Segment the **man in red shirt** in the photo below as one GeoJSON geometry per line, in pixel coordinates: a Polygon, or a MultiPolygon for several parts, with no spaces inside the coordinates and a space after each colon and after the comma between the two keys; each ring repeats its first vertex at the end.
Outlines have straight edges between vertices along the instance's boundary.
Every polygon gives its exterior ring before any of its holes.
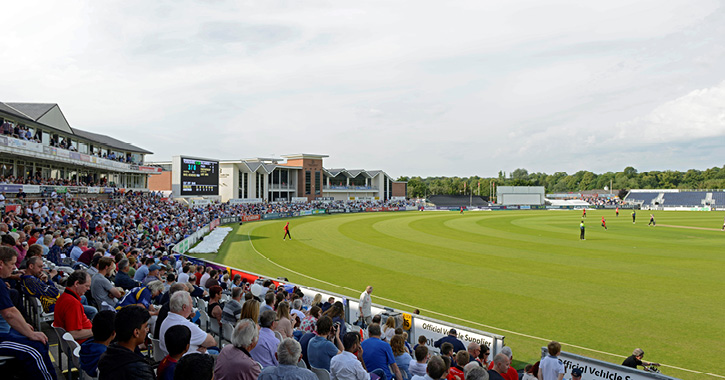
{"type": "Polygon", "coordinates": [[[54,312],[54,326],[63,328],[72,335],[74,339],[80,343],[93,336],[92,330],[92,324],[86,315],[79,296],[84,294],[90,289],[91,283],[91,277],[84,270],[77,270],[71,274],[67,280],[65,292],[59,296],[54,312]]]}
{"type": "Polygon", "coordinates": [[[283,240],[285,240],[285,238],[289,236],[290,240],[292,240],[289,230],[289,223],[288,221],[284,227],[285,235],[283,236],[283,240]]]}
{"type": "MultiPolygon", "coordinates": [[[[511,348],[505,345],[499,353],[505,355],[508,359],[508,365],[501,365],[497,368],[495,370],[498,371],[505,380],[518,380],[518,372],[514,368],[510,366],[513,356],[511,348]],[[507,373],[501,373],[500,371],[507,368],[507,373]]],[[[489,364],[489,370],[494,369],[495,360],[489,364]]]]}

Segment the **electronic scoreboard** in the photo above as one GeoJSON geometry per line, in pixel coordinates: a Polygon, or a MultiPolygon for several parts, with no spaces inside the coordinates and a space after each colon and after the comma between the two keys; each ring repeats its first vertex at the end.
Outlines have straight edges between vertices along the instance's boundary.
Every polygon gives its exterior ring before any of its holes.
{"type": "Polygon", "coordinates": [[[219,195],[219,162],[193,158],[181,157],[180,196],[219,195]]]}

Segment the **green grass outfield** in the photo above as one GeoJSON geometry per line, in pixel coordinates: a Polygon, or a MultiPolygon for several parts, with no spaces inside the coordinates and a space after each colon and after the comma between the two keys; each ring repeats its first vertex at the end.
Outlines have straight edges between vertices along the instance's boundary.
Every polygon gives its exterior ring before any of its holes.
{"type": "Polygon", "coordinates": [[[408,310],[419,308],[422,314],[506,336],[505,343],[513,348],[515,359],[534,362],[548,339],[562,341],[565,351],[618,363],[637,346],[646,350],[645,359],[668,365],[661,370],[666,374],[685,379],[713,378],[704,372],[725,376],[725,232],[720,231],[725,212],[655,212],[658,227],[647,227],[649,212],[640,211],[635,226],[626,210],[616,219],[613,210],[590,210],[586,220],[586,241],[579,241],[580,211],[505,211],[483,212],[408,212],[344,214],[246,223],[233,229],[217,255],[198,255],[234,267],[274,277],[283,276],[298,283],[357,297],[367,284],[374,285],[373,302],[408,310]],[[282,241],[282,226],[289,220],[294,241],[282,241]],[[608,232],[599,225],[602,215],[607,218],[608,232]],[[469,322],[448,318],[434,312],[456,316],[469,322]],[[672,367],[703,371],[697,374],[672,367]]]}

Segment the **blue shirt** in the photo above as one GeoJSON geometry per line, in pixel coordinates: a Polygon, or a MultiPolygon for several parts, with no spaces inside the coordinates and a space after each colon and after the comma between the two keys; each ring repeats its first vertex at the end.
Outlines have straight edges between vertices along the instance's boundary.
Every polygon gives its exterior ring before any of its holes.
{"type": "Polygon", "coordinates": [[[122,299],[116,306],[116,310],[119,310],[123,307],[131,305],[139,304],[143,304],[145,308],[149,308],[151,301],[152,296],[151,292],[148,288],[144,287],[137,287],[127,292],[122,299]]]}
{"type": "Polygon", "coordinates": [[[307,349],[307,356],[311,367],[326,369],[329,373],[330,369],[330,361],[338,352],[338,348],[331,342],[325,338],[320,336],[316,336],[309,341],[307,349]]]}
{"type": "Polygon", "coordinates": [[[279,365],[275,355],[278,346],[280,342],[276,337],[274,333],[271,329],[262,327],[259,332],[259,336],[257,344],[250,352],[250,356],[256,361],[260,363],[265,369],[270,366],[273,367],[279,365]]]}
{"type": "Polygon", "coordinates": [[[141,266],[135,273],[134,276],[134,280],[140,282],[142,282],[148,274],[149,270],[148,266],[144,265],[145,266],[141,266]]]}
{"type": "Polygon", "coordinates": [[[375,337],[364,340],[361,345],[363,350],[363,359],[366,368],[368,372],[378,369],[382,369],[388,379],[394,378],[390,370],[389,365],[395,363],[395,359],[390,345],[376,337],[375,337]]]}
{"type": "MultiPolygon", "coordinates": [[[[0,310],[4,310],[9,308],[14,307],[14,305],[11,300],[9,295],[9,291],[3,279],[0,279],[0,310]]],[[[5,319],[0,316],[0,334],[7,334],[10,330],[10,326],[5,319]]]]}
{"type": "Polygon", "coordinates": [[[97,376],[97,366],[101,355],[106,352],[107,346],[99,343],[95,343],[92,339],[87,339],[80,347],[80,360],[81,368],[89,375],[93,377],[97,376]]]}

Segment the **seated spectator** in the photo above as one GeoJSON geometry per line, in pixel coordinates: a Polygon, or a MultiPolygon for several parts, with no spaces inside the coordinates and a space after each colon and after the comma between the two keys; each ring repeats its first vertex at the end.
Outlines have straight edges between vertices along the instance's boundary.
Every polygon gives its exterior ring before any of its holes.
{"type": "Polygon", "coordinates": [[[326,311],[322,314],[329,316],[332,320],[334,324],[339,322],[340,328],[340,336],[343,336],[347,332],[346,327],[344,309],[342,302],[338,301],[333,303],[331,307],[326,311]]]}
{"type": "Polygon", "coordinates": [[[425,376],[427,363],[430,357],[427,346],[422,344],[418,344],[414,350],[416,362],[410,363],[409,367],[409,371],[412,376],[425,376]]]}
{"type": "Polygon", "coordinates": [[[99,380],[112,380],[117,379],[121,380],[132,379],[155,380],[154,372],[151,366],[145,361],[143,356],[135,352],[138,346],[145,341],[148,331],[148,323],[150,316],[149,311],[142,307],[132,305],[118,310],[115,319],[116,342],[110,344],[106,351],[101,357],[98,363],[99,380]]]}
{"type": "Polygon", "coordinates": [[[159,273],[161,268],[157,265],[153,264],[148,267],[148,273],[146,277],[142,280],[143,285],[146,285],[153,281],[160,281],[161,279],[160,275],[159,273]]]}
{"type": "MultiPolygon", "coordinates": [[[[279,345],[275,353],[279,359],[279,366],[265,367],[262,371],[258,379],[261,380],[283,380],[288,379],[315,380],[319,379],[313,372],[307,369],[298,367],[297,364],[301,356],[301,347],[299,343],[292,338],[285,338],[279,345]]],[[[265,311],[263,315],[269,313],[269,311],[265,311]]]]}
{"type": "Polygon", "coordinates": [[[118,262],[118,271],[115,276],[114,283],[119,287],[125,290],[130,290],[140,285],[140,283],[132,279],[129,274],[130,266],[128,259],[123,259],[118,262]]]}
{"type": "Polygon", "coordinates": [[[415,376],[410,380],[428,380],[435,379],[433,380],[445,379],[448,373],[448,369],[443,358],[440,356],[434,356],[430,358],[426,367],[426,376],[415,376]]]}
{"type": "Polygon", "coordinates": [[[189,273],[191,269],[193,266],[187,264],[182,267],[182,271],[181,272],[178,276],[178,280],[177,281],[181,283],[185,283],[189,282],[190,276],[189,278],[189,273]]]}
{"type": "MultiPolygon", "coordinates": [[[[215,320],[218,325],[222,324],[221,323],[222,311],[222,307],[220,303],[222,292],[222,288],[218,285],[214,285],[209,288],[209,295],[208,308],[207,312],[209,316],[215,320]]],[[[214,321],[210,321],[211,324],[214,321]]]]}
{"type": "Polygon", "coordinates": [[[216,345],[214,337],[201,329],[195,324],[187,319],[193,312],[191,295],[185,291],[178,291],[172,295],[169,304],[170,311],[162,324],[159,332],[160,340],[160,348],[165,354],[169,354],[166,347],[165,336],[166,331],[172,326],[181,325],[187,326],[191,332],[190,347],[187,355],[191,353],[198,352],[205,353],[207,349],[216,345]]]}
{"type": "Polygon", "coordinates": [[[300,326],[300,330],[306,333],[316,331],[316,327],[317,321],[320,316],[321,310],[319,306],[314,306],[309,309],[308,315],[304,317],[300,326]]]}
{"type": "Polygon", "coordinates": [[[380,324],[374,323],[368,327],[368,332],[369,338],[362,342],[363,357],[367,371],[373,371],[376,369],[382,369],[385,374],[386,379],[392,379],[394,372],[397,379],[402,379],[402,375],[395,361],[391,346],[381,340],[380,324]]]}
{"type": "Polygon", "coordinates": [[[215,361],[213,356],[197,353],[191,353],[193,354],[184,355],[178,362],[175,371],[174,380],[212,380],[215,361]]]}
{"type": "MultiPolygon", "coordinates": [[[[248,299],[242,306],[242,310],[240,315],[240,319],[244,319],[246,318],[251,319],[255,321],[259,321],[260,311],[260,302],[255,299],[248,299]]],[[[246,294],[251,294],[250,292],[246,294]]]]}
{"type": "MultiPolygon", "coordinates": [[[[472,367],[466,372],[465,380],[489,380],[489,375],[487,371],[483,367],[479,366],[474,366],[476,367],[472,367]]],[[[465,367],[467,367],[472,363],[470,363],[465,367]]]]}
{"type": "Polygon", "coordinates": [[[37,256],[33,256],[28,259],[27,266],[25,273],[21,278],[24,292],[30,296],[38,298],[41,302],[44,312],[49,313],[53,312],[58,298],[61,293],[54,283],[52,279],[58,272],[52,269],[48,274],[43,271],[43,262],[41,258],[37,256]]]}
{"type": "MultiPolygon", "coordinates": [[[[370,376],[365,369],[362,354],[362,350],[360,344],[360,335],[356,332],[347,332],[343,338],[344,351],[330,360],[330,369],[331,379],[344,379],[369,380],[370,376]]],[[[375,374],[380,377],[384,376],[383,370],[376,370],[375,374]]]]}
{"type": "Polygon", "coordinates": [[[455,356],[455,361],[451,365],[449,371],[448,380],[464,379],[465,375],[462,368],[470,362],[469,355],[467,351],[462,350],[457,352],[455,356]]]}
{"type": "Polygon", "coordinates": [[[330,372],[330,360],[336,355],[340,354],[344,349],[339,333],[339,329],[328,316],[323,315],[318,321],[317,326],[317,335],[310,340],[307,347],[307,356],[311,367],[324,369],[330,372]],[[334,343],[330,341],[332,339],[334,343]]]}
{"type": "Polygon", "coordinates": [[[533,373],[533,365],[531,364],[527,364],[524,369],[524,373],[522,379],[520,380],[538,380],[537,376],[533,373]]]}
{"type": "Polygon", "coordinates": [[[92,294],[97,306],[102,309],[104,301],[109,308],[115,308],[118,299],[120,299],[123,295],[119,289],[115,287],[106,276],[109,274],[114,267],[113,259],[109,257],[101,257],[98,262],[98,272],[92,277],[91,286],[91,294],[92,294]]]}
{"type": "Polygon", "coordinates": [[[262,313],[267,310],[274,311],[274,307],[273,307],[275,299],[275,294],[271,291],[266,293],[264,297],[265,301],[264,305],[261,305],[260,309],[260,313],[262,313]]]}
{"type": "Polygon", "coordinates": [[[242,312],[242,306],[241,302],[242,294],[242,288],[237,287],[232,289],[231,293],[232,299],[225,304],[222,313],[222,322],[230,323],[234,325],[237,323],[242,312]]]}
{"type": "Polygon", "coordinates": [[[106,351],[108,346],[115,337],[114,325],[116,313],[111,310],[107,310],[97,313],[93,320],[93,328],[92,326],[93,339],[86,340],[80,347],[80,359],[81,367],[90,377],[97,377],[97,366],[101,355],[106,351]]]}
{"type": "MultiPolygon", "coordinates": [[[[256,322],[250,319],[242,319],[235,327],[231,339],[232,343],[225,346],[221,351],[217,359],[214,371],[214,378],[217,380],[256,380],[261,372],[260,366],[254,361],[249,352],[256,346],[259,338],[259,333],[256,322]]],[[[233,290],[240,289],[235,287],[233,290]]]]}
{"type": "Polygon", "coordinates": [[[72,335],[75,340],[81,343],[92,336],[92,323],[86,315],[81,300],[80,295],[84,294],[90,289],[91,283],[91,277],[83,270],[77,270],[70,274],[66,282],[66,286],[65,290],[59,297],[56,303],[54,314],[54,326],[62,328],[72,335]]]}
{"type": "Polygon", "coordinates": [[[27,378],[40,379],[56,379],[56,371],[49,357],[47,336],[41,332],[34,332],[20,312],[13,304],[9,294],[9,290],[4,280],[12,274],[17,260],[17,251],[10,247],[2,246],[0,250],[0,355],[14,357],[21,363],[21,367],[25,369],[27,378]]]}
{"type": "Polygon", "coordinates": [[[395,328],[396,322],[394,317],[388,317],[385,322],[384,326],[382,328],[382,334],[381,339],[386,342],[390,343],[391,339],[395,334],[395,328]]]}
{"type": "Polygon", "coordinates": [[[296,322],[301,324],[301,323],[304,318],[305,318],[305,314],[302,310],[302,299],[297,298],[293,301],[292,301],[291,305],[292,309],[290,311],[290,315],[294,317],[290,320],[293,322],[293,327],[296,325],[295,320],[295,315],[298,322],[296,322]]]}
{"type": "Polygon", "coordinates": [[[260,314],[259,323],[260,327],[258,344],[250,351],[250,353],[253,359],[261,364],[264,368],[272,366],[277,366],[278,362],[275,353],[280,342],[276,337],[274,333],[274,329],[276,326],[276,313],[271,310],[266,310],[260,314]]]}
{"type": "Polygon", "coordinates": [[[121,300],[116,306],[116,310],[132,305],[138,305],[148,309],[151,315],[156,315],[159,313],[152,306],[153,299],[157,297],[163,290],[163,283],[160,281],[153,281],[144,286],[135,288],[127,292],[121,300]]]}
{"type": "Polygon", "coordinates": [[[143,281],[149,273],[149,267],[154,264],[154,259],[152,258],[146,258],[143,265],[137,269],[134,275],[134,280],[138,282],[143,282],[143,281]]]}
{"type": "Polygon", "coordinates": [[[280,302],[277,307],[277,323],[275,331],[280,332],[282,339],[286,338],[293,337],[293,330],[292,323],[290,319],[290,312],[289,303],[285,302],[280,302]]]}
{"type": "Polygon", "coordinates": [[[181,325],[177,325],[169,327],[164,336],[167,349],[169,350],[169,354],[162,359],[157,369],[157,380],[173,380],[176,366],[178,361],[188,351],[190,346],[191,332],[187,326],[181,325]]]}
{"type": "Polygon", "coordinates": [[[188,291],[187,284],[176,283],[172,285],[167,293],[163,295],[162,300],[162,306],[159,310],[156,321],[154,324],[154,330],[153,337],[156,339],[160,339],[159,334],[161,325],[167,316],[170,310],[170,299],[173,294],[179,291],[188,291]]]}
{"type": "Polygon", "coordinates": [[[510,360],[507,355],[503,353],[498,353],[494,358],[492,362],[492,368],[488,370],[489,375],[489,379],[494,380],[507,380],[506,376],[511,368],[510,365],[510,360]]]}
{"type": "Polygon", "coordinates": [[[410,379],[412,377],[409,368],[412,358],[406,349],[405,345],[405,341],[402,335],[394,335],[391,339],[390,343],[396,363],[398,367],[403,374],[406,379],[410,379]]]}
{"type": "MultiPolygon", "coordinates": [[[[208,272],[208,277],[205,282],[203,282],[205,288],[209,289],[214,286],[219,286],[219,282],[217,278],[217,276],[218,272],[216,270],[212,269],[212,270],[208,272]]],[[[204,278],[202,278],[202,281],[204,281],[204,278]]]]}

